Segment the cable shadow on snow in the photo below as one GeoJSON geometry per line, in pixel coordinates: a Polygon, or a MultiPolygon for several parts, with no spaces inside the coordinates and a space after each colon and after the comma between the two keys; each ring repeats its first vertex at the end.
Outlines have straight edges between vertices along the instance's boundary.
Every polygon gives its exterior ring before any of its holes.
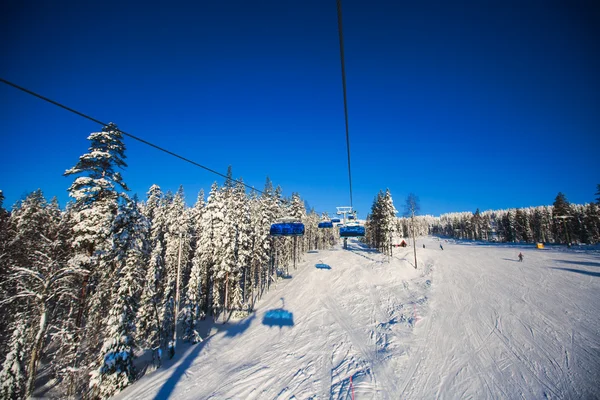
{"type": "Polygon", "coordinates": [[[600,272],[594,272],[582,270],[574,269],[570,268],[554,267],[548,267],[551,269],[561,270],[573,272],[591,276],[600,277],[600,272]]]}
{"type": "Polygon", "coordinates": [[[378,253],[380,252],[376,249],[370,247],[366,244],[361,242],[355,241],[353,241],[348,243],[349,250],[353,250],[370,253],[378,253]]]}
{"type": "Polygon", "coordinates": [[[415,267],[412,261],[405,257],[401,258],[395,256],[391,256],[394,258],[400,261],[407,262],[410,266],[414,268],[415,267]]]}
{"type": "Polygon", "coordinates": [[[348,250],[349,251],[352,253],[362,257],[376,263],[381,263],[381,261],[367,256],[363,254],[361,254],[361,250],[355,250],[349,247],[348,250]]]}
{"type": "Polygon", "coordinates": [[[374,254],[376,253],[381,254],[377,249],[371,248],[365,244],[357,241],[353,241],[348,243],[347,251],[367,259],[373,262],[382,263],[381,259],[380,261],[360,253],[369,253],[374,254]]]}
{"type": "Polygon", "coordinates": [[[555,260],[555,261],[568,264],[580,265],[592,267],[600,267],[600,262],[590,261],[582,261],[562,260],[555,260]]]}

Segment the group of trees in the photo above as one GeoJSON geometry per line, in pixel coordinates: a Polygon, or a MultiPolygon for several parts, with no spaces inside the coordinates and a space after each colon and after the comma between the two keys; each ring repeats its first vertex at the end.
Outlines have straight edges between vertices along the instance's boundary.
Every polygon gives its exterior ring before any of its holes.
{"type": "MultiPolygon", "coordinates": [[[[418,199],[411,193],[407,198],[405,208],[405,216],[396,218],[391,195],[388,189],[385,193],[380,191],[373,203],[371,214],[367,217],[365,242],[370,246],[388,254],[391,250],[391,240],[394,235],[405,238],[409,238],[431,234],[460,239],[507,242],[548,243],[571,243],[594,244],[600,242],[600,197],[594,202],[582,205],[571,204],[563,193],[558,193],[553,205],[503,210],[495,210],[468,212],[449,213],[436,217],[428,215],[416,216],[419,209],[418,199]]],[[[600,196],[600,183],[596,195],[600,196]]]]}
{"type": "MultiPolygon", "coordinates": [[[[427,216],[420,216],[415,218],[415,227],[418,235],[435,234],[460,239],[507,242],[575,243],[592,244],[600,242],[600,201],[583,205],[570,204],[563,193],[558,193],[553,205],[503,210],[490,210],[481,212],[477,209],[474,213],[470,212],[450,213],[444,214],[439,217],[427,216]]],[[[410,219],[404,218],[399,218],[397,223],[398,231],[403,237],[410,237],[410,219]]]]}
{"type": "Polygon", "coordinates": [[[201,190],[194,207],[186,207],[183,189],[165,193],[156,184],[151,187],[144,203],[128,196],[126,184],[117,169],[125,167],[125,148],[120,131],[112,124],[89,136],[90,148],[66,174],[77,176],[68,191],[74,200],[62,211],[56,200],[48,202],[39,189],[17,203],[10,212],[3,208],[3,196],[0,190],[0,300],[4,324],[0,325],[1,349],[0,398],[21,398],[32,393],[41,363],[47,367],[46,375],[56,379],[64,395],[91,398],[108,398],[135,380],[134,351],[140,349],[151,351],[156,366],[166,352],[173,356],[178,338],[192,342],[201,340],[197,325],[203,319],[249,312],[270,284],[305,250],[330,247],[335,241],[333,230],[318,230],[316,226],[321,217],[313,212],[307,213],[298,194],[284,199],[280,187],[274,188],[268,177],[262,193],[247,192],[240,180],[232,180],[231,168],[223,187],[214,182],[207,199],[201,190]],[[299,238],[270,238],[269,226],[282,216],[291,216],[305,222],[306,234],[299,238]]]}

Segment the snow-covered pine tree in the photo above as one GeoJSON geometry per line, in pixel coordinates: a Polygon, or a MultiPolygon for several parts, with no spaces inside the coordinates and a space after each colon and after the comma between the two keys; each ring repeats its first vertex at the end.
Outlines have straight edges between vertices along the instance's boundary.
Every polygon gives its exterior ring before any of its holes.
{"type": "Polygon", "coordinates": [[[600,243],[600,210],[598,206],[594,203],[589,203],[585,209],[584,222],[585,229],[588,237],[588,243],[600,243]]]}
{"type": "Polygon", "coordinates": [[[162,327],[160,311],[160,307],[164,286],[165,266],[164,262],[165,250],[164,238],[166,230],[167,212],[168,203],[160,188],[153,184],[148,193],[147,201],[144,211],[150,223],[149,246],[150,255],[148,260],[137,319],[137,331],[141,344],[152,349],[153,361],[157,367],[161,362],[161,349],[162,327]]]}
{"type": "MultiPolygon", "coordinates": [[[[291,216],[305,223],[306,223],[306,213],[305,204],[298,193],[292,193],[290,204],[290,210],[291,216]]],[[[300,249],[303,247],[300,242],[304,239],[302,238],[292,237],[288,242],[290,247],[291,253],[292,258],[294,258],[295,266],[301,259],[301,254],[300,249]]]]}
{"type": "Polygon", "coordinates": [[[372,205],[371,210],[370,218],[368,218],[368,224],[366,227],[366,233],[368,242],[370,247],[375,248],[379,250],[383,249],[383,231],[381,226],[383,219],[383,192],[379,191],[374,200],[372,205]]]}
{"type": "Polygon", "coordinates": [[[32,394],[37,373],[37,368],[47,334],[51,310],[63,298],[76,296],[73,280],[86,272],[67,264],[67,255],[61,242],[60,231],[60,211],[55,200],[49,206],[40,189],[26,197],[12,213],[11,218],[15,231],[15,236],[10,246],[14,248],[8,274],[8,281],[13,287],[13,294],[1,301],[5,303],[17,303],[15,319],[23,319],[25,314],[30,315],[29,324],[33,326],[31,342],[25,344],[30,349],[27,372],[26,395],[32,394]]]}
{"type": "MultiPolygon", "coordinates": [[[[3,204],[5,198],[1,189],[0,192],[0,281],[3,282],[5,281],[6,274],[8,266],[8,260],[9,256],[8,251],[10,241],[10,237],[9,220],[10,214],[4,209],[3,204]]],[[[0,291],[0,299],[2,299],[2,294],[0,291]]],[[[0,333],[2,332],[2,328],[0,328],[0,333]]],[[[0,334],[0,340],[2,337],[0,334]]]]}
{"type": "MultiPolygon", "coordinates": [[[[11,225],[10,220],[10,213],[3,208],[4,196],[2,190],[0,190],[0,302],[15,294],[13,286],[2,283],[7,282],[11,257],[11,248],[10,244],[14,235],[14,230],[11,225]]],[[[10,329],[10,324],[15,314],[14,307],[7,304],[0,308],[0,317],[5,323],[0,325],[0,354],[7,354],[5,347],[12,333],[10,329]]]]}
{"type": "Polygon", "coordinates": [[[481,240],[483,236],[482,229],[483,222],[483,218],[479,209],[478,207],[471,220],[471,224],[473,233],[472,239],[477,240],[481,240]]]}
{"type": "Polygon", "coordinates": [[[187,285],[183,311],[183,319],[184,330],[183,339],[191,342],[196,343],[202,340],[197,330],[197,322],[205,317],[205,302],[203,282],[206,280],[205,253],[206,249],[202,246],[205,233],[203,230],[202,220],[205,206],[204,191],[201,189],[191,214],[191,223],[193,227],[194,241],[195,246],[192,261],[192,265],[189,280],[187,285]]]}
{"type": "MultiPolygon", "coordinates": [[[[216,182],[212,185],[203,216],[203,231],[207,233],[203,238],[201,245],[206,249],[207,261],[207,304],[210,310],[209,313],[217,320],[218,314],[224,304],[225,272],[223,268],[225,248],[229,241],[229,236],[225,219],[225,205],[222,197],[225,190],[220,190],[216,182]]],[[[227,266],[227,260],[224,265],[227,266]]]]}
{"type": "Polygon", "coordinates": [[[246,193],[242,178],[239,178],[233,189],[231,199],[231,208],[229,208],[229,216],[228,220],[232,227],[232,232],[234,236],[234,264],[232,270],[229,275],[229,288],[230,297],[228,301],[229,310],[240,311],[245,308],[245,296],[247,291],[247,277],[249,274],[248,268],[251,257],[251,228],[249,199],[246,193]]]}
{"type": "Polygon", "coordinates": [[[25,339],[27,335],[26,331],[27,321],[22,319],[16,319],[13,333],[8,344],[8,352],[4,361],[0,375],[0,398],[8,400],[18,400],[25,397],[26,370],[25,366],[26,362],[26,346],[25,339]]]}
{"type": "MultiPolygon", "coordinates": [[[[68,393],[68,385],[73,375],[72,367],[75,363],[77,352],[77,346],[78,330],[75,324],[78,306],[76,299],[80,288],[81,276],[74,275],[70,279],[63,282],[64,294],[53,299],[50,316],[48,320],[48,334],[49,342],[44,349],[44,356],[49,359],[50,373],[58,382],[57,390],[64,393],[68,393]]],[[[60,219],[56,239],[53,247],[54,259],[61,260],[63,265],[67,265],[73,254],[71,245],[73,240],[73,210],[72,203],[69,203],[64,211],[60,212],[60,219]]],[[[51,205],[55,214],[59,209],[58,204],[53,201],[51,205]]],[[[74,392],[68,395],[73,396],[74,392]]]]}
{"type": "Polygon", "coordinates": [[[559,192],[557,195],[553,204],[553,234],[557,241],[561,241],[563,243],[569,243],[572,233],[572,210],[571,205],[563,193],[559,192]],[[559,217],[566,217],[566,219],[559,217]]]}
{"type": "Polygon", "coordinates": [[[136,346],[135,327],[135,320],[138,308],[144,274],[143,267],[147,263],[148,251],[147,239],[150,227],[148,219],[138,210],[137,199],[122,204],[113,225],[113,245],[112,258],[116,266],[110,303],[111,305],[104,333],[104,339],[101,352],[96,363],[96,368],[92,373],[90,383],[90,394],[94,397],[106,399],[117,393],[135,380],[134,350],[136,346]]]}
{"type": "MultiPolygon", "coordinates": [[[[283,236],[285,237],[277,237],[273,238],[274,248],[274,271],[270,271],[274,280],[277,275],[284,273],[284,270],[289,273],[289,267],[292,261],[292,242],[293,238],[283,236]]],[[[274,193],[274,198],[277,209],[277,214],[284,217],[298,219],[293,213],[291,209],[291,199],[283,198],[282,194],[282,190],[280,186],[277,186],[274,193]]]]}
{"type": "Polygon", "coordinates": [[[542,213],[540,208],[537,207],[533,209],[530,220],[530,224],[532,232],[532,240],[536,242],[543,242],[542,221],[542,213]]]}
{"type": "Polygon", "coordinates": [[[162,326],[162,347],[168,351],[171,357],[174,355],[176,343],[175,342],[178,314],[177,305],[178,295],[178,278],[181,285],[181,276],[186,273],[181,269],[188,265],[189,249],[189,223],[186,210],[183,188],[181,186],[169,205],[166,222],[165,243],[165,281],[160,311],[162,326]]]}
{"type": "Polygon", "coordinates": [[[390,254],[392,241],[393,232],[397,225],[396,215],[397,211],[394,206],[392,197],[388,188],[385,193],[381,191],[378,193],[373,203],[366,228],[366,239],[368,244],[372,247],[376,248],[386,254],[390,254]]]}
{"type": "Polygon", "coordinates": [[[115,169],[126,167],[125,158],[125,147],[122,134],[114,124],[110,123],[99,132],[92,133],[88,138],[90,142],[89,152],[81,156],[77,164],[65,172],[65,176],[79,175],[68,190],[71,197],[75,200],[74,209],[73,245],[74,253],[69,262],[73,268],[90,271],[80,282],[79,304],[76,321],[77,327],[86,329],[81,331],[86,338],[79,338],[80,343],[85,343],[86,349],[79,347],[79,354],[84,355],[83,368],[73,365],[79,373],[74,382],[80,390],[86,387],[90,365],[96,358],[101,342],[102,323],[109,296],[104,291],[110,287],[108,280],[114,270],[114,266],[104,257],[111,251],[111,228],[118,211],[119,199],[126,198],[125,191],[129,190],[120,173],[115,169]]]}
{"type": "Polygon", "coordinates": [[[269,285],[271,270],[273,251],[272,246],[274,241],[270,235],[270,226],[281,216],[279,206],[279,200],[277,197],[271,181],[267,176],[263,192],[260,198],[259,213],[259,229],[256,234],[256,243],[255,248],[258,253],[257,257],[260,264],[259,280],[258,285],[261,297],[264,291],[269,285]]]}
{"type": "Polygon", "coordinates": [[[532,238],[532,234],[528,214],[525,209],[517,209],[515,212],[515,240],[521,242],[519,241],[529,242],[532,238]]]}
{"type": "Polygon", "coordinates": [[[394,206],[392,196],[390,190],[386,188],[386,191],[383,197],[382,210],[382,217],[381,226],[383,233],[383,248],[387,250],[385,251],[387,254],[391,254],[392,239],[394,231],[396,217],[397,211],[394,206]]]}
{"type": "Polygon", "coordinates": [[[231,166],[229,166],[227,173],[227,178],[224,185],[221,189],[221,208],[223,216],[223,224],[221,236],[220,245],[217,250],[220,256],[216,258],[215,276],[220,285],[221,291],[220,295],[221,301],[220,307],[226,313],[231,307],[231,302],[232,288],[231,282],[235,280],[235,275],[238,274],[236,262],[237,239],[238,233],[237,229],[238,225],[238,221],[236,221],[237,211],[236,212],[235,185],[232,176],[231,166]]]}
{"type": "Polygon", "coordinates": [[[573,213],[573,217],[571,221],[571,228],[574,236],[573,241],[577,243],[589,243],[589,237],[588,232],[585,226],[585,209],[588,205],[577,205],[573,204],[572,207],[573,213]]]}
{"type": "Polygon", "coordinates": [[[245,293],[246,297],[244,301],[249,304],[252,310],[256,299],[257,290],[260,295],[261,272],[263,260],[267,258],[261,245],[263,237],[265,233],[265,227],[260,225],[262,221],[261,206],[261,201],[256,191],[251,191],[249,198],[250,224],[250,247],[249,272],[247,278],[248,289],[245,293]]]}
{"type": "Polygon", "coordinates": [[[313,210],[306,215],[305,230],[305,234],[303,238],[303,250],[309,251],[313,249],[319,249],[320,235],[318,227],[317,227],[320,220],[319,215],[313,210]]]}

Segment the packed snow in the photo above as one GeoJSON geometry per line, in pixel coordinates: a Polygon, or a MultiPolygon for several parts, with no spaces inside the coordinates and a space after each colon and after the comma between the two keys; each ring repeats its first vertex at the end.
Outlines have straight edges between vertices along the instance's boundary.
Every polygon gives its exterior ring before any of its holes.
{"type": "Polygon", "coordinates": [[[391,258],[351,240],[347,251],[338,245],[334,249],[308,252],[289,279],[282,279],[257,304],[253,314],[239,321],[218,322],[204,332],[203,342],[195,345],[178,344],[177,354],[160,369],[150,372],[116,397],[122,399],[348,399],[499,398],[600,398],[600,251],[568,249],[559,247],[541,250],[526,246],[444,241],[431,237],[417,239],[418,269],[414,268],[413,247],[395,248],[391,258]],[[518,252],[524,253],[524,262],[518,262],[518,252]]]}

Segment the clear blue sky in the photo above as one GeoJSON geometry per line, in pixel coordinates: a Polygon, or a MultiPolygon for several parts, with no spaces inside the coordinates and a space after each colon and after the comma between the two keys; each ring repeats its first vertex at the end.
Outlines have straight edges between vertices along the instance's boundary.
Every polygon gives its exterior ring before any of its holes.
{"type": "MultiPolygon", "coordinates": [[[[600,174],[600,4],[596,1],[493,1],[447,2],[371,0],[346,0],[343,7],[354,201],[360,216],[366,216],[378,190],[389,188],[400,211],[410,191],[420,196],[422,213],[433,214],[550,204],[560,190],[575,204],[593,201],[600,174]]],[[[288,194],[297,190],[316,210],[330,210],[349,203],[345,133],[335,0],[150,2],[96,1],[8,1],[0,4],[0,76],[100,119],[223,173],[232,165],[234,176],[262,190],[267,175],[288,194]]],[[[88,148],[87,136],[101,127],[0,83],[0,185],[8,207],[29,191],[41,188],[48,198],[57,195],[63,206],[68,199],[66,190],[74,178],[61,176],[88,148]]],[[[212,182],[223,179],[127,138],[128,167],[123,173],[126,183],[143,198],[152,183],[174,191],[182,183],[191,204],[201,187],[208,191],[212,182]]]]}

